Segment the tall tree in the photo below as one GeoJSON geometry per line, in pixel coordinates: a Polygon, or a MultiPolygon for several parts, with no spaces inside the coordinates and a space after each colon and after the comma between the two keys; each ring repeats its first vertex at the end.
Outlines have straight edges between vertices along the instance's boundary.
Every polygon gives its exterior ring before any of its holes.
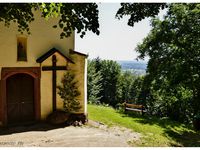
{"type": "Polygon", "coordinates": [[[96,70],[95,65],[95,60],[89,60],[88,62],[88,66],[87,81],[88,95],[87,93],[88,97],[88,101],[91,103],[96,104],[100,103],[100,100],[102,96],[101,97],[100,93],[102,90],[102,82],[101,84],[102,78],[100,70],[96,70]]]}
{"type": "Polygon", "coordinates": [[[117,90],[118,82],[121,71],[120,65],[115,61],[109,60],[103,60],[101,61],[101,65],[102,83],[102,90],[101,94],[102,94],[101,102],[104,103],[112,105],[110,106],[115,106],[118,102],[118,95],[117,90]]]}
{"type": "MultiPolygon", "coordinates": [[[[159,95],[161,93],[166,95],[170,93],[172,98],[175,93],[177,99],[177,93],[181,90],[184,91],[181,97],[183,97],[185,93],[192,93],[192,103],[188,103],[192,108],[191,115],[194,115],[200,113],[200,73],[200,39],[200,4],[171,4],[167,13],[163,21],[156,18],[152,20],[152,26],[153,28],[149,34],[144,40],[142,44],[139,44],[136,50],[140,53],[139,58],[143,58],[146,56],[150,57],[147,68],[147,73],[152,82],[150,82],[159,95]]],[[[176,100],[180,101],[180,99],[176,100]]],[[[176,107],[180,107],[181,105],[176,107]]]]}
{"type": "Polygon", "coordinates": [[[126,72],[121,72],[118,82],[118,88],[117,86],[118,96],[119,102],[122,103],[126,101],[127,102],[131,102],[129,101],[133,102],[133,100],[135,97],[134,98],[135,94],[135,89],[133,92],[133,86],[136,76],[132,73],[129,71],[124,71],[126,72]]]}

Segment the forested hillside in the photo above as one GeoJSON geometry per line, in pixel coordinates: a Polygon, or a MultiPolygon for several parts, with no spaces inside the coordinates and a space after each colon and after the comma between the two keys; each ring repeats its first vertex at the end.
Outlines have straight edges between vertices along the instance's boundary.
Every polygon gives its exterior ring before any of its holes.
{"type": "Polygon", "coordinates": [[[141,85],[142,87],[143,76],[139,76],[137,75],[133,72],[122,70],[120,65],[115,61],[109,60],[102,60],[98,58],[91,60],[89,60],[88,65],[88,98],[89,102],[97,104],[97,103],[106,104],[110,105],[114,107],[117,107],[117,105],[121,104],[126,101],[130,101],[133,103],[141,103],[139,99],[138,98],[140,95],[141,85]]]}
{"type": "Polygon", "coordinates": [[[138,61],[132,60],[134,61],[130,61],[120,60],[122,61],[117,61],[117,63],[119,63],[121,67],[122,71],[129,71],[135,74],[136,75],[145,75],[147,66],[147,62],[143,61],[138,61]]]}

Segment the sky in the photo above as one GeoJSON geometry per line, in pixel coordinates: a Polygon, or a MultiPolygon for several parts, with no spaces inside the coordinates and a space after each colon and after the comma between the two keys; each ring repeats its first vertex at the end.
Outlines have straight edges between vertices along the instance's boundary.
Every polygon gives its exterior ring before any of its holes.
{"type": "Polygon", "coordinates": [[[135,50],[137,44],[142,42],[143,38],[147,36],[147,35],[151,29],[150,23],[150,19],[146,19],[140,22],[135,24],[133,28],[127,25],[128,19],[128,17],[122,18],[124,19],[119,20],[115,18],[115,15],[117,11],[120,7],[120,3],[98,3],[99,12],[100,34],[99,36],[91,32],[87,32],[83,39],[82,38],[81,39],[79,34],[76,34],[75,39],[75,50],[84,53],[89,54],[89,59],[95,58],[99,56],[101,59],[118,60],[134,60],[137,58],[138,54],[135,50]]]}

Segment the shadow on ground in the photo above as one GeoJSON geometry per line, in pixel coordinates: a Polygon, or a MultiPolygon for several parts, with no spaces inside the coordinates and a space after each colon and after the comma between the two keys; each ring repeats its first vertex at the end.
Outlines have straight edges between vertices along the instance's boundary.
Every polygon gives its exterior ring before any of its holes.
{"type": "Polygon", "coordinates": [[[130,112],[130,113],[123,114],[121,113],[123,117],[127,117],[127,116],[135,118],[134,121],[144,124],[155,125],[155,124],[163,128],[164,130],[164,134],[169,137],[173,139],[177,144],[173,144],[175,143],[171,142],[171,146],[177,147],[175,146],[182,147],[180,146],[187,147],[200,147],[200,132],[198,131],[196,132],[191,126],[187,125],[181,124],[175,121],[173,121],[167,118],[160,119],[155,117],[153,117],[146,115],[143,116],[139,114],[133,113],[130,112]],[[184,128],[188,128],[186,130],[182,129],[184,128]],[[137,118],[139,119],[136,119],[137,118]]]}
{"type": "MultiPolygon", "coordinates": [[[[182,133],[178,133],[174,131],[170,130],[166,130],[165,133],[177,142],[181,144],[181,145],[182,146],[187,147],[199,147],[200,145],[200,134],[193,132],[183,131],[182,133]]],[[[178,145],[173,145],[172,143],[172,146],[180,146],[178,145]]]]}
{"type": "Polygon", "coordinates": [[[15,133],[19,133],[33,131],[47,131],[59,128],[63,128],[67,126],[68,125],[53,125],[43,122],[39,122],[41,123],[34,123],[26,125],[22,125],[7,127],[1,127],[0,130],[0,135],[6,135],[15,133]]]}

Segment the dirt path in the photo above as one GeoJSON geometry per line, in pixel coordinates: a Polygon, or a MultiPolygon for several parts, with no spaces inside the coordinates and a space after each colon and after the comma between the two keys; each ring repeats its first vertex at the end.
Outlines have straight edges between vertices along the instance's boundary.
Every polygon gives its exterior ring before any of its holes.
{"type": "Polygon", "coordinates": [[[0,146],[6,146],[4,147],[11,146],[15,147],[22,146],[28,146],[61,147],[128,147],[128,141],[138,141],[140,138],[140,134],[138,133],[131,132],[129,129],[116,127],[109,128],[99,123],[93,121],[89,121],[88,125],[79,127],[74,127],[74,126],[55,128],[46,124],[40,124],[24,127],[15,127],[7,129],[0,129],[0,146]]]}

